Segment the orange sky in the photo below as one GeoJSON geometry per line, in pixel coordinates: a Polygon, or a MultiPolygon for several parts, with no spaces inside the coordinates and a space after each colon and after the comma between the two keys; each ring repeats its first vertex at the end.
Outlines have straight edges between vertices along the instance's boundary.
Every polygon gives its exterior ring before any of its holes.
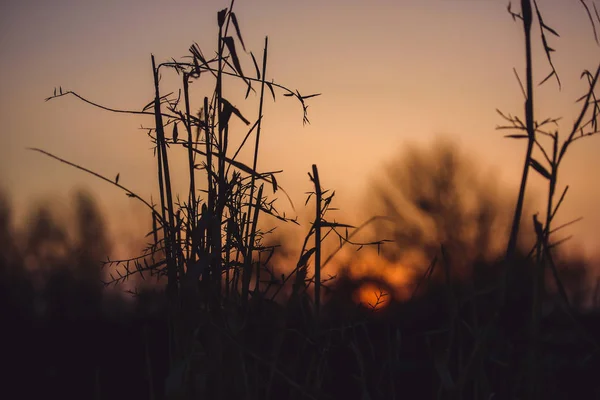
{"type": "MultiPolygon", "coordinates": [[[[364,198],[368,181],[378,173],[378,169],[407,142],[428,143],[441,135],[453,137],[485,167],[495,167],[504,183],[514,191],[522,166],[524,143],[505,139],[494,127],[502,122],[495,108],[522,116],[523,98],[511,68],[524,75],[522,28],[508,16],[506,0],[392,0],[384,1],[330,0],[326,1],[238,0],[235,7],[247,47],[260,56],[265,34],[270,38],[268,76],[305,94],[321,92],[324,96],[310,100],[309,117],[312,125],[302,126],[301,106],[286,98],[266,102],[260,170],[284,169],[285,173],[278,181],[287,188],[296,203],[302,206],[305,192],[311,189],[307,174],[312,164],[317,163],[324,187],[336,189],[340,207],[351,212],[364,198]]],[[[21,208],[31,199],[43,195],[62,196],[76,186],[86,186],[99,195],[101,204],[118,216],[131,209],[131,200],[108,184],[24,148],[39,147],[110,177],[120,173],[120,183],[147,197],[156,192],[151,145],[140,125],[152,126],[153,120],[102,112],[71,97],[43,102],[59,85],[107,106],[139,110],[153,98],[150,53],[162,61],[187,55],[188,46],[196,40],[207,55],[216,48],[216,11],[228,6],[229,1],[156,1],[28,0],[2,4],[0,17],[0,118],[3,127],[0,148],[0,186],[9,189],[14,203],[21,208]]],[[[561,39],[551,38],[555,63],[564,84],[560,93],[553,81],[536,91],[537,118],[564,116],[561,131],[567,133],[577,113],[573,102],[587,89],[579,77],[583,69],[595,70],[600,58],[600,52],[584,10],[576,0],[539,0],[546,23],[561,33],[561,39]]],[[[570,230],[590,255],[598,243],[600,186],[598,181],[600,137],[576,143],[565,163],[561,178],[572,187],[559,222],[583,215],[584,221],[570,230]]],[[[537,44],[535,76],[539,82],[550,70],[537,44]]],[[[252,119],[256,119],[256,107],[237,104],[252,119]]]]}

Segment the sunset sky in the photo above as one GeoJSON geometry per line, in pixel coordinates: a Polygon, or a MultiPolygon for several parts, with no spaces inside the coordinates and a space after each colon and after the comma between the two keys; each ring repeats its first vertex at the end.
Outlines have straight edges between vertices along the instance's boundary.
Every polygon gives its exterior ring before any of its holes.
{"type": "MultiPolygon", "coordinates": [[[[494,109],[522,117],[524,101],[512,67],[524,78],[524,50],[522,26],[507,14],[508,0],[237,0],[235,7],[247,48],[261,58],[265,35],[269,38],[268,78],[305,94],[322,93],[321,97],[309,99],[309,125],[303,126],[300,104],[282,96],[266,100],[259,170],[285,170],[279,181],[301,207],[306,191],[311,189],[307,173],[317,163],[324,187],[336,189],[340,207],[351,213],[368,195],[369,182],[380,173],[380,169],[408,143],[430,144],[439,137],[451,137],[484,168],[495,168],[499,182],[515,195],[526,143],[502,138],[506,132],[494,129],[503,122],[494,109]]],[[[98,103],[116,108],[139,110],[153,98],[150,53],[160,61],[187,56],[189,46],[196,41],[207,55],[213,54],[217,39],[216,12],[228,6],[230,1],[82,0],[26,0],[4,2],[0,9],[0,116],[3,128],[0,149],[0,186],[8,191],[18,211],[42,195],[64,200],[72,187],[88,187],[114,219],[131,211],[131,200],[112,186],[25,148],[39,147],[112,178],[120,172],[120,182],[146,198],[156,197],[155,168],[150,141],[139,125],[152,126],[152,118],[117,115],[91,107],[70,96],[44,103],[56,87],[74,91],[98,103]]],[[[538,0],[545,21],[562,36],[549,38],[563,87],[560,93],[554,80],[535,90],[537,119],[563,116],[559,130],[565,135],[572,125],[579,106],[574,103],[586,90],[586,81],[578,79],[584,69],[594,71],[600,61],[600,51],[584,8],[575,0],[538,0]]],[[[598,229],[600,225],[599,136],[576,143],[567,158],[560,179],[571,186],[560,223],[583,215],[584,221],[569,230],[590,256],[598,244],[598,229]]],[[[535,28],[535,80],[540,82],[550,71],[535,28]]],[[[257,118],[255,102],[244,108],[241,98],[237,104],[251,121],[257,118]]],[[[191,87],[209,90],[208,81],[200,80],[191,87]]],[[[536,178],[530,195],[544,188],[536,178]]],[[[249,73],[254,70],[248,56],[244,65],[249,73]]],[[[183,155],[173,162],[183,166],[183,155]]],[[[187,176],[174,178],[183,185],[187,176]]],[[[519,1],[513,1],[513,10],[519,10],[519,1]]]]}

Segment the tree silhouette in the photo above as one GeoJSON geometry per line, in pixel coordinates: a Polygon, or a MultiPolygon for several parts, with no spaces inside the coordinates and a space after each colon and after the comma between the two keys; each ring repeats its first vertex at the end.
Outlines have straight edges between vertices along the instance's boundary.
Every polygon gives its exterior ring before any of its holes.
{"type": "MultiPolygon", "coordinates": [[[[99,261],[102,261],[110,253],[111,249],[103,216],[91,194],[79,190],[74,197],[76,212],[76,233],[75,246],[79,264],[83,267],[86,264],[91,263],[99,265],[99,261]]],[[[92,274],[94,278],[100,278],[98,268],[82,268],[82,272],[92,274]]]]}

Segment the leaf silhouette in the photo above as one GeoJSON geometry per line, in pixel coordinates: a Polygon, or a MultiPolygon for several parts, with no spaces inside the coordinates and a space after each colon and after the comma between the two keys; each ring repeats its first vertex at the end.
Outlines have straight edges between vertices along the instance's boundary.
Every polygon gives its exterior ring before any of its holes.
{"type": "Polygon", "coordinates": [[[229,102],[226,99],[222,98],[221,101],[224,107],[224,113],[227,109],[227,112],[231,113],[232,112],[239,118],[247,125],[251,124],[250,123],[241,113],[240,111],[229,102]]]}
{"type": "Polygon", "coordinates": [[[507,138],[520,139],[526,138],[525,139],[529,137],[527,134],[511,134],[510,135],[506,135],[503,137],[507,138]]]}
{"type": "Polygon", "coordinates": [[[322,94],[320,93],[316,93],[318,94],[313,94],[305,96],[302,96],[300,97],[302,100],[307,99],[314,97],[320,96],[322,94]]]}
{"type": "Polygon", "coordinates": [[[222,105],[223,107],[219,115],[219,132],[220,132],[228,125],[232,112],[232,107],[230,103],[223,99],[222,100],[222,105]]]}
{"type": "Polygon", "coordinates": [[[119,172],[116,176],[115,181],[116,184],[118,184],[120,176],[120,174],[119,172]]]}
{"type": "Polygon", "coordinates": [[[208,64],[200,49],[200,48],[195,42],[190,48],[189,50],[195,58],[197,58],[202,64],[203,67],[204,65],[207,69],[208,68],[208,64]]]}
{"type": "Polygon", "coordinates": [[[555,30],[548,26],[544,24],[542,24],[542,28],[546,29],[547,30],[554,35],[558,37],[560,37],[560,36],[555,30]]]}
{"type": "Polygon", "coordinates": [[[172,136],[174,144],[175,143],[177,143],[178,135],[178,130],[177,123],[174,123],[172,136]]]}
{"type": "Polygon", "coordinates": [[[195,56],[193,56],[194,70],[193,74],[192,75],[196,76],[194,77],[199,77],[200,75],[200,67],[198,63],[198,58],[195,56]]]}
{"type": "Polygon", "coordinates": [[[312,255],[316,250],[316,248],[314,247],[310,249],[303,254],[298,262],[297,267],[298,269],[307,265],[308,261],[312,255]]]}
{"type": "Polygon", "coordinates": [[[251,85],[250,81],[246,82],[248,83],[246,92],[245,97],[245,99],[247,99],[250,93],[253,89],[251,85]]]}
{"type": "Polygon", "coordinates": [[[536,160],[532,158],[530,161],[530,164],[536,171],[549,180],[551,179],[551,174],[536,160]]]}
{"type": "Polygon", "coordinates": [[[155,100],[153,99],[154,100],[150,101],[147,105],[143,107],[142,111],[145,111],[149,109],[154,106],[155,100]]]}
{"type": "Polygon", "coordinates": [[[307,205],[311,198],[314,193],[315,192],[312,192],[308,194],[305,204],[305,206],[307,205]]]}
{"type": "Polygon", "coordinates": [[[504,119],[510,121],[512,121],[512,117],[511,119],[509,116],[507,116],[498,109],[496,109],[496,112],[504,119]]]}
{"type": "Polygon", "coordinates": [[[257,62],[253,53],[251,51],[250,54],[252,58],[256,71],[257,75],[257,79],[261,79],[260,69],[259,68],[257,62]]]}
{"type": "MultiPolygon", "coordinates": [[[[590,10],[587,4],[582,0],[580,0],[580,2],[584,7],[585,9],[592,26],[593,32],[594,37],[596,42],[598,43],[598,35],[596,30],[596,26],[594,21],[590,10]]],[[[594,6],[594,11],[596,12],[596,16],[598,17],[597,10],[594,3],[592,3],[594,6]]]]}
{"type": "Polygon", "coordinates": [[[513,20],[514,21],[516,21],[516,17],[519,15],[515,13],[512,10],[512,4],[513,3],[509,2],[507,8],[507,9],[513,20]]]}
{"type": "Polygon", "coordinates": [[[333,222],[322,221],[320,225],[322,227],[327,227],[334,228],[338,227],[349,228],[355,228],[355,227],[351,225],[333,222]]]}
{"type": "Polygon", "coordinates": [[[275,93],[272,85],[270,82],[265,82],[265,83],[269,89],[272,95],[274,101],[276,101],[275,93]]]}
{"type": "Polygon", "coordinates": [[[278,185],[274,174],[271,174],[271,175],[273,190],[274,194],[277,191],[278,187],[278,185]]]}
{"type": "Polygon", "coordinates": [[[231,21],[232,21],[236,31],[236,33],[244,50],[245,52],[246,50],[245,45],[242,37],[238,22],[236,16],[234,12],[232,12],[230,13],[231,21]]]}
{"type": "Polygon", "coordinates": [[[245,79],[237,53],[233,37],[229,36],[227,36],[222,39],[225,43],[232,57],[234,66],[236,70],[241,77],[245,79]]]}
{"type": "Polygon", "coordinates": [[[539,84],[540,85],[544,84],[545,82],[553,76],[555,75],[555,71],[553,70],[549,75],[542,80],[539,84]]]}
{"type": "Polygon", "coordinates": [[[217,18],[218,20],[218,24],[219,28],[222,28],[225,22],[226,12],[227,14],[227,8],[225,8],[218,12],[217,18]]]}

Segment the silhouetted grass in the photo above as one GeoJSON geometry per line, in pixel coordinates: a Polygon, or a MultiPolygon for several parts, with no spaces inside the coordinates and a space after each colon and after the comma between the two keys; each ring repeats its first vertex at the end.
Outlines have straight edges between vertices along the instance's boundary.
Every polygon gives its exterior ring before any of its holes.
{"type": "MultiPolygon", "coordinates": [[[[535,1],[521,0],[521,14],[508,11],[524,25],[526,53],[525,120],[501,114],[518,133],[510,136],[528,142],[523,173],[504,254],[492,255],[484,247],[505,236],[491,229],[497,199],[485,198],[474,181],[466,182],[478,197],[481,211],[470,221],[457,205],[462,194],[453,185],[464,177],[452,151],[438,153],[442,174],[426,173],[403,183],[405,193],[424,217],[436,220],[436,237],[424,242],[423,232],[409,225],[393,227],[400,245],[413,246],[432,259],[407,301],[401,301],[387,288],[389,300],[383,309],[355,302],[356,292],[375,279],[350,277],[351,262],[334,280],[324,279],[321,272],[332,256],[325,257],[325,239],[334,238],[342,246],[381,248],[388,241],[357,242],[352,238],[366,226],[353,227],[329,218],[335,193],[324,189],[316,165],[309,174],[315,190],[306,199],[315,203],[315,213],[291,272],[274,256],[279,244],[270,242],[261,220],[272,217],[289,224],[298,221],[278,212],[268,193],[283,192],[275,177],[280,171],[257,170],[264,101],[280,93],[301,103],[304,123],[308,122],[306,101],[312,97],[267,80],[268,42],[266,38],[260,65],[252,51],[248,60],[240,57],[246,49],[232,4],[217,14],[218,42],[214,58],[206,57],[197,44],[192,45],[187,61],[152,62],[155,98],[141,111],[116,110],[94,103],[76,93],[59,88],[50,99],[71,95],[104,110],[151,116],[156,124],[147,130],[157,159],[158,205],[119,184],[120,174],[112,179],[39,149],[34,149],[112,184],[146,206],[154,222],[142,257],[105,262],[111,278],[106,285],[118,285],[134,275],[158,277],[157,291],[138,291],[134,308],[123,311],[127,303],[100,290],[100,271],[94,267],[107,251],[104,231],[91,202],[80,197],[77,222],[81,243],[71,245],[63,227],[41,208],[31,224],[23,245],[14,242],[6,206],[1,210],[2,276],[10,312],[5,317],[12,328],[8,361],[13,367],[15,386],[25,398],[49,394],[69,398],[252,398],[261,399],[296,398],[393,399],[404,398],[493,399],[504,398],[567,398],[600,396],[600,385],[593,374],[599,365],[600,320],[597,303],[593,311],[575,307],[568,294],[580,291],[583,274],[568,283],[560,275],[575,265],[582,272],[583,264],[559,265],[552,221],[565,196],[555,199],[559,164],[574,141],[595,134],[599,107],[594,92],[599,73],[583,73],[591,83],[579,117],[562,145],[557,134],[541,130],[555,119],[537,123],[534,114],[531,45],[531,24],[537,20],[553,74],[558,80],[545,34],[557,34],[545,24],[535,1]],[[549,181],[548,203],[544,221],[533,218],[533,250],[518,244],[522,221],[526,221],[525,196],[530,166],[549,181]],[[189,192],[183,197],[173,191],[170,156],[176,147],[183,147],[188,161],[189,192]],[[244,84],[246,95],[256,94],[259,107],[255,116],[244,115],[230,100],[235,82],[244,84]],[[212,79],[214,91],[203,95],[199,112],[192,112],[190,82],[212,79]],[[173,72],[181,77],[181,88],[167,95],[160,83],[161,72],[173,72]],[[233,148],[230,131],[239,126],[247,126],[240,148],[233,148]],[[249,146],[251,162],[242,162],[237,155],[249,146]],[[44,271],[44,289],[36,288],[39,270],[44,271]],[[546,152],[539,138],[548,136],[552,150],[546,152]],[[35,263],[37,270],[28,277],[27,262],[35,263]],[[550,296],[548,282],[555,285],[558,296],[550,296]],[[547,165],[537,159],[534,150],[538,148],[547,165]],[[461,229],[474,230],[475,234],[463,234],[461,229]],[[251,59],[254,73],[247,74],[251,59]]],[[[386,224],[406,220],[385,217],[386,224]]],[[[387,211],[397,211],[388,197],[387,211]]]]}

